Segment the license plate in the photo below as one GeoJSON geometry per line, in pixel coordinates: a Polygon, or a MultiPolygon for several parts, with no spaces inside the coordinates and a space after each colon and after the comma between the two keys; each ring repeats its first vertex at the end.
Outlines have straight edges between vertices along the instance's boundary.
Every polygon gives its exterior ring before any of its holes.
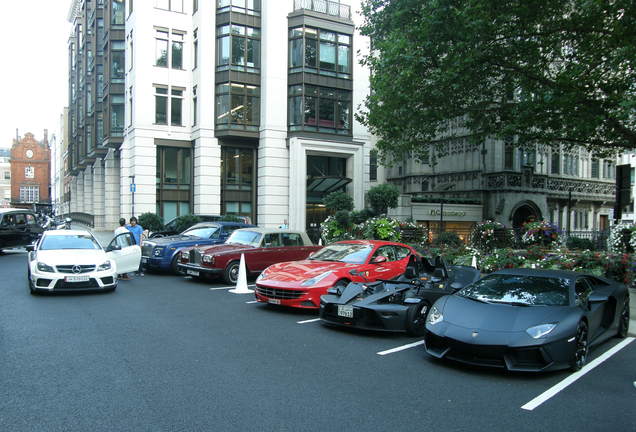
{"type": "Polygon", "coordinates": [[[353,307],[348,305],[338,305],[338,310],[337,312],[338,316],[349,318],[353,318],[353,307]]]}
{"type": "Polygon", "coordinates": [[[89,276],[66,276],[65,278],[65,282],[85,282],[89,281],[89,276]]]}
{"type": "Polygon", "coordinates": [[[145,264],[146,262],[147,264],[148,258],[146,257],[142,257],[141,259],[141,263],[145,264]]]}
{"type": "Polygon", "coordinates": [[[188,275],[195,276],[199,276],[199,271],[188,269],[186,271],[187,276],[188,275]]]}
{"type": "Polygon", "coordinates": [[[273,299],[269,298],[271,299],[267,299],[267,302],[271,304],[275,304],[279,305],[281,304],[281,300],[279,299],[273,299]]]}

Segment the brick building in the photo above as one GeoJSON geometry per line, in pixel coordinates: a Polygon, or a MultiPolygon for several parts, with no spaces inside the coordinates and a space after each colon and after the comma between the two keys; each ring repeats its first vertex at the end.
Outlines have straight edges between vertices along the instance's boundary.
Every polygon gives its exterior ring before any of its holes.
{"type": "Polygon", "coordinates": [[[15,139],[12,146],[10,162],[11,166],[11,206],[16,207],[30,207],[34,204],[50,205],[50,150],[47,131],[45,128],[43,141],[37,141],[32,133],[26,133],[23,138],[15,139]]]}

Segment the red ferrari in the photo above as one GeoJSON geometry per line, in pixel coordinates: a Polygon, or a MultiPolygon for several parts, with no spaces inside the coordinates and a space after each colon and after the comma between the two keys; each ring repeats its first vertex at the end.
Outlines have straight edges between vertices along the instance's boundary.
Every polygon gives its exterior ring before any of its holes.
{"type": "Polygon", "coordinates": [[[418,253],[412,248],[404,244],[394,242],[371,240],[350,240],[333,243],[314,253],[307,260],[286,262],[275,264],[264,270],[256,281],[256,299],[261,302],[301,308],[318,309],[320,305],[320,297],[325,294],[329,288],[336,286],[345,286],[350,282],[367,282],[379,279],[391,279],[405,272],[410,255],[418,253]]]}

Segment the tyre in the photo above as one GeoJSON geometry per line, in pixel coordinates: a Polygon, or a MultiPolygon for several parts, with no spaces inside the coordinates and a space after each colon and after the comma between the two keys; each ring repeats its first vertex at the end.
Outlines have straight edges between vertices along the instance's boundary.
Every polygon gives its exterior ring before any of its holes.
{"type": "Polygon", "coordinates": [[[619,338],[623,338],[627,337],[629,327],[630,317],[630,309],[629,300],[627,300],[621,312],[619,319],[619,323],[617,335],[619,338]]]}
{"type": "Polygon", "coordinates": [[[232,261],[226,266],[223,274],[223,278],[226,283],[233,285],[237,283],[240,264],[239,261],[232,261]]]}
{"type": "Polygon", "coordinates": [[[420,303],[410,306],[407,312],[407,316],[406,329],[407,334],[411,336],[423,336],[425,332],[425,326],[428,313],[430,309],[430,304],[426,301],[422,300],[420,303]]]}
{"type": "Polygon", "coordinates": [[[588,326],[584,321],[580,321],[578,325],[576,330],[575,341],[575,350],[571,367],[572,371],[577,371],[584,367],[587,362],[588,357],[589,353],[588,336],[588,326]]]}
{"type": "Polygon", "coordinates": [[[179,274],[177,270],[178,258],[178,254],[175,254],[175,255],[172,260],[170,266],[171,272],[174,274],[179,274]]]}

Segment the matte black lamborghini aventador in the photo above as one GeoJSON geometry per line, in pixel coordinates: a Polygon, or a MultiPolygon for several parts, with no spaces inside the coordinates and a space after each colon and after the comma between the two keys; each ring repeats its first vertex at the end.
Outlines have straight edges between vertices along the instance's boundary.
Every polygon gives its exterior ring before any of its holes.
{"type": "Polygon", "coordinates": [[[405,332],[411,335],[420,336],[424,334],[426,318],[431,305],[439,298],[452,293],[477,280],[481,274],[476,268],[464,266],[447,266],[441,257],[437,257],[432,265],[426,258],[417,257],[413,255],[406,269],[406,273],[395,280],[364,283],[350,283],[344,288],[331,288],[326,295],[321,296],[320,316],[324,323],[370,330],[405,332]]]}
{"type": "Polygon", "coordinates": [[[430,310],[426,324],[425,348],[430,355],[471,364],[504,368],[520,371],[540,371],[570,368],[577,371],[586,364],[590,348],[614,336],[626,337],[629,324],[629,294],[626,286],[605,278],[575,272],[526,269],[506,269],[489,275],[451,295],[439,299],[430,310]]]}

